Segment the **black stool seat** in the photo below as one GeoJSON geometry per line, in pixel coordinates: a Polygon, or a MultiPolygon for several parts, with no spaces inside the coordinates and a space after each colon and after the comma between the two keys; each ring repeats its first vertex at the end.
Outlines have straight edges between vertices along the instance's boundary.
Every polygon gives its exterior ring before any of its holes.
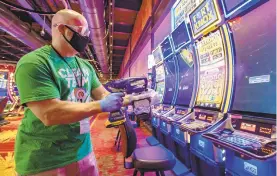
{"type": "Polygon", "coordinates": [[[171,170],[174,166],[176,162],[176,160],[173,154],[168,150],[159,146],[149,146],[151,147],[146,147],[135,149],[134,153],[133,154],[133,163],[135,168],[139,170],[157,170],[162,171],[171,170]]]}

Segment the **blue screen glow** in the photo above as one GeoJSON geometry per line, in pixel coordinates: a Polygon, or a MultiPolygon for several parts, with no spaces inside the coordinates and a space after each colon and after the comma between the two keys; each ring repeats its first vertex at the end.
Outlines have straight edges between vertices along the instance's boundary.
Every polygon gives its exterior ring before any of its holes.
{"type": "Polygon", "coordinates": [[[234,100],[232,110],[241,111],[272,114],[276,114],[276,36],[276,28],[275,24],[276,20],[276,10],[275,12],[276,1],[269,1],[250,12],[234,23],[230,24],[234,39],[235,56],[235,79],[234,100]]]}
{"type": "Polygon", "coordinates": [[[194,69],[193,60],[191,63],[191,59],[186,59],[193,56],[194,58],[192,50],[190,47],[182,47],[176,56],[178,64],[179,74],[178,79],[179,85],[177,89],[178,89],[178,91],[176,99],[176,105],[187,106],[189,106],[192,96],[193,89],[194,83],[194,69]]]}
{"type": "Polygon", "coordinates": [[[165,86],[164,103],[166,104],[170,104],[172,101],[174,96],[176,84],[177,84],[176,79],[177,78],[175,64],[175,57],[176,56],[172,55],[168,57],[167,60],[164,61],[165,75],[165,86]]]}

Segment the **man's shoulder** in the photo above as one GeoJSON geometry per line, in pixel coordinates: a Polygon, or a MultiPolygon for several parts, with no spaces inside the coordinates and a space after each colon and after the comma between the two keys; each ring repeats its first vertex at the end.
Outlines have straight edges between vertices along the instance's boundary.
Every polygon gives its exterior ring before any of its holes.
{"type": "Polygon", "coordinates": [[[39,65],[44,63],[50,55],[50,47],[47,45],[44,46],[35,50],[24,55],[19,61],[17,65],[17,66],[21,66],[20,65],[29,63],[30,64],[34,64],[39,65]]]}

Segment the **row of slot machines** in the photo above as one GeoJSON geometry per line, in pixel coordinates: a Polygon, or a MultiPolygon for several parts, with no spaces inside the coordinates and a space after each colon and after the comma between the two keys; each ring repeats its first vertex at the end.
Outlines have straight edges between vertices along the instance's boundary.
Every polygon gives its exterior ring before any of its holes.
{"type": "Polygon", "coordinates": [[[19,95],[17,87],[15,83],[14,74],[13,72],[5,70],[1,70],[0,68],[0,97],[8,97],[9,99],[9,103],[14,103],[18,101],[19,99],[19,95]]]}
{"type": "Polygon", "coordinates": [[[258,176],[266,175],[270,176],[276,174],[276,40],[276,0],[263,1],[259,0],[241,0],[233,1],[223,0],[219,1],[213,0],[192,1],[182,0],[176,2],[172,11],[176,18],[177,10],[181,11],[179,6],[188,7],[188,3],[199,3],[187,14],[182,13],[183,19],[173,20],[173,32],[162,41],[152,53],[156,64],[152,67],[149,87],[154,88],[160,97],[160,103],[152,106],[152,133],[164,146],[171,150],[182,163],[196,175],[213,176],[229,175],[258,176]]]}

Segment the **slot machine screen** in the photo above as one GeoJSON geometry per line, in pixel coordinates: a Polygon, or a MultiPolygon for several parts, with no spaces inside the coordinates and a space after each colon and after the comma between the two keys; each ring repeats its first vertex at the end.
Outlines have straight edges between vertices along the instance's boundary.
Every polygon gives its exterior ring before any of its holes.
{"type": "Polygon", "coordinates": [[[165,85],[164,102],[166,104],[171,104],[172,100],[173,100],[176,86],[177,82],[176,77],[177,79],[175,64],[175,57],[174,55],[170,55],[164,62],[165,74],[165,85]]]}
{"type": "Polygon", "coordinates": [[[176,59],[178,63],[179,71],[178,81],[179,83],[178,90],[176,98],[176,105],[185,106],[189,106],[192,96],[193,89],[194,83],[194,67],[193,60],[194,57],[193,48],[191,44],[190,46],[184,47],[180,49],[176,56],[176,59]]]}
{"type": "Polygon", "coordinates": [[[221,0],[225,16],[228,18],[229,17],[234,17],[239,14],[246,11],[247,10],[261,1],[265,1],[263,0],[221,0]]]}
{"type": "Polygon", "coordinates": [[[156,91],[158,95],[158,97],[160,101],[160,103],[162,103],[164,94],[165,86],[165,82],[160,82],[156,84],[156,91]]]}
{"type": "Polygon", "coordinates": [[[226,63],[226,58],[224,50],[224,46],[222,36],[219,29],[207,36],[202,38],[201,40],[196,43],[197,53],[199,65],[199,87],[197,96],[196,101],[196,106],[205,107],[216,109],[220,109],[222,101],[226,78],[226,69],[225,71],[226,63]]]}
{"type": "Polygon", "coordinates": [[[165,75],[164,66],[162,63],[161,65],[156,67],[156,82],[164,81],[165,75]]]}
{"type": "Polygon", "coordinates": [[[234,40],[236,58],[235,59],[236,64],[235,71],[235,78],[234,100],[232,110],[237,111],[272,114],[276,114],[276,39],[276,27],[274,22],[276,22],[276,9],[275,11],[276,1],[269,1],[250,12],[240,18],[239,21],[236,21],[236,25],[230,25],[233,34],[234,40]],[[263,14],[262,16],[258,14],[263,14]]]}
{"type": "Polygon", "coordinates": [[[163,56],[163,58],[166,58],[173,53],[169,37],[168,37],[161,43],[160,47],[161,45],[161,49],[163,56]]]}
{"type": "Polygon", "coordinates": [[[8,76],[8,72],[0,72],[0,97],[4,97],[8,96],[7,91],[8,76]]]}
{"type": "Polygon", "coordinates": [[[183,21],[172,33],[172,39],[175,50],[179,49],[181,46],[189,42],[190,42],[190,38],[186,23],[183,21]]]}
{"type": "Polygon", "coordinates": [[[163,58],[160,46],[159,46],[152,52],[154,53],[152,53],[154,58],[155,64],[156,64],[160,63],[163,59],[163,58]]]}

